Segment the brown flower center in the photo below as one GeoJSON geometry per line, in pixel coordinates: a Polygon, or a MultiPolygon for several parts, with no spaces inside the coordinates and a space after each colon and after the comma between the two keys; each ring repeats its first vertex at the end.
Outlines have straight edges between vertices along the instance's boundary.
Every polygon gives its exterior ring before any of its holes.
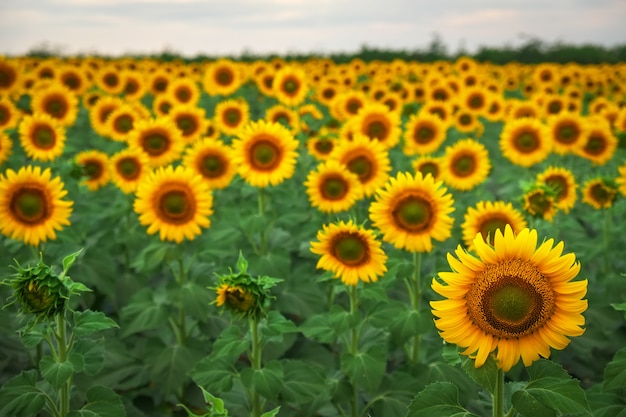
{"type": "Polygon", "coordinates": [[[411,233],[418,233],[430,229],[434,219],[433,207],[429,201],[420,196],[415,195],[411,195],[398,202],[392,212],[392,216],[397,226],[411,233]]]}
{"type": "Polygon", "coordinates": [[[281,150],[270,140],[261,139],[254,142],[250,150],[250,163],[255,169],[263,171],[272,171],[279,164],[281,157],[281,150]]]}
{"type": "Polygon", "coordinates": [[[344,178],[339,175],[331,175],[324,178],[320,185],[320,192],[324,199],[329,200],[340,200],[347,194],[349,190],[349,186],[347,182],[344,178]]]}
{"type": "Polygon", "coordinates": [[[369,259],[369,248],[366,242],[362,236],[356,233],[345,232],[337,235],[333,240],[331,244],[331,252],[334,257],[342,263],[349,266],[358,266],[366,263],[369,259]]]}
{"type": "Polygon", "coordinates": [[[46,196],[43,190],[34,187],[24,186],[16,191],[11,197],[9,205],[10,211],[16,218],[20,222],[30,225],[34,225],[42,222],[50,216],[50,208],[47,201],[46,196]]]}

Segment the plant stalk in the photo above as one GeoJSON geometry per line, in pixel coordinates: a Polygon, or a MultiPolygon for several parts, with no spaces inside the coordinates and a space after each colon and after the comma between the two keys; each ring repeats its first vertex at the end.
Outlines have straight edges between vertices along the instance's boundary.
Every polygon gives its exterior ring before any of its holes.
{"type": "MultiPolygon", "coordinates": [[[[413,287],[411,293],[411,305],[415,312],[419,314],[421,306],[421,252],[413,252],[414,271],[413,272],[412,281],[413,287]]],[[[418,334],[414,336],[412,343],[411,356],[411,362],[415,364],[419,363],[419,354],[421,339],[421,335],[418,334]]]]}
{"type": "Polygon", "coordinates": [[[504,372],[501,368],[497,368],[495,392],[492,397],[493,407],[493,417],[504,417],[504,372]]]}
{"type": "MultiPolygon", "coordinates": [[[[350,315],[351,317],[358,312],[359,304],[357,285],[349,285],[350,311],[350,315]]],[[[351,337],[349,349],[351,355],[355,358],[358,354],[359,342],[359,329],[357,325],[351,328],[351,337]]],[[[351,417],[358,417],[358,390],[356,379],[352,381],[352,388],[353,388],[350,406],[351,412],[351,417]]]]}
{"type": "MultiPolygon", "coordinates": [[[[57,343],[58,351],[57,363],[64,363],[68,358],[68,348],[66,330],[65,313],[64,311],[56,315],[57,329],[55,335],[57,343]]],[[[59,416],[64,417],[69,413],[71,382],[71,376],[65,384],[60,388],[59,397],[60,402],[59,407],[59,416]]]]}
{"type": "MultiPolygon", "coordinates": [[[[259,338],[258,320],[255,316],[250,319],[251,345],[250,360],[253,371],[260,370],[262,363],[262,351],[261,342],[259,338]]],[[[261,413],[261,404],[260,397],[257,391],[253,388],[252,393],[252,406],[251,417],[260,417],[261,413]]]]}

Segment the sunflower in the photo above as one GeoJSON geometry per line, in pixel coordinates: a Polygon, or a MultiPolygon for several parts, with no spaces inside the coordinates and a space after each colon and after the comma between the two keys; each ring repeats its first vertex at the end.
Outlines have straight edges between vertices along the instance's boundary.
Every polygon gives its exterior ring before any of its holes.
{"type": "Polygon", "coordinates": [[[500,95],[493,94],[488,98],[488,102],[484,117],[488,120],[492,122],[497,122],[501,121],[504,117],[505,103],[505,99],[500,95]]]}
{"type": "Polygon", "coordinates": [[[185,144],[191,144],[203,135],[208,125],[208,121],[205,117],[205,110],[202,108],[189,105],[175,105],[169,112],[167,116],[177,128],[185,144]]]}
{"type": "Polygon", "coordinates": [[[13,143],[9,136],[0,130],[0,165],[7,161],[9,157],[12,153],[12,149],[13,143]]]}
{"type": "Polygon", "coordinates": [[[64,149],[66,138],[65,128],[54,119],[47,114],[39,113],[23,117],[19,127],[20,142],[23,149],[30,158],[40,161],[52,161],[62,154],[64,149]]]}
{"type": "Polygon", "coordinates": [[[19,67],[15,61],[11,59],[7,59],[3,57],[0,57],[0,96],[7,96],[17,89],[20,84],[21,71],[19,67]]]}
{"type": "Polygon", "coordinates": [[[120,190],[126,194],[132,193],[136,191],[138,183],[142,181],[147,176],[150,171],[150,161],[146,153],[138,148],[128,148],[118,152],[109,158],[109,171],[112,181],[120,190]]]}
{"type": "Polygon", "coordinates": [[[172,108],[174,107],[175,103],[173,99],[170,96],[163,94],[156,96],[152,104],[152,108],[153,112],[156,116],[161,117],[167,116],[172,108]]]}
{"type": "Polygon", "coordinates": [[[491,94],[479,86],[473,86],[471,87],[467,87],[463,89],[457,102],[461,110],[466,110],[477,116],[482,116],[487,112],[491,94]]]}
{"type": "Polygon", "coordinates": [[[310,172],[304,184],[312,206],[318,208],[321,212],[334,213],[345,211],[352,207],[362,194],[362,187],[357,176],[336,160],[328,160],[318,166],[317,170],[310,172]]]}
{"type": "Polygon", "coordinates": [[[15,106],[12,101],[5,97],[0,97],[0,131],[4,131],[8,129],[14,128],[18,123],[21,116],[20,112],[15,106]]]}
{"type": "Polygon", "coordinates": [[[250,108],[248,102],[244,99],[229,99],[219,102],[215,107],[215,112],[212,120],[215,126],[222,132],[228,135],[237,135],[242,126],[246,125],[249,121],[250,117],[250,108]]]}
{"type": "Polygon", "coordinates": [[[525,167],[529,167],[546,159],[552,148],[552,141],[545,126],[539,120],[530,118],[523,118],[510,121],[505,124],[500,137],[500,147],[504,156],[513,163],[525,167]]]}
{"type": "Polygon", "coordinates": [[[111,112],[107,117],[105,125],[107,132],[105,136],[117,142],[126,142],[129,133],[140,118],[136,111],[128,104],[124,104],[111,112]]]}
{"type": "Polygon", "coordinates": [[[401,133],[400,122],[400,117],[397,113],[389,111],[386,105],[379,103],[369,103],[359,110],[354,119],[354,128],[356,133],[360,133],[383,144],[385,148],[390,149],[394,147],[399,141],[401,133]]]}
{"type": "Polygon", "coordinates": [[[572,152],[576,153],[579,148],[583,146],[583,141],[587,134],[588,125],[581,116],[568,112],[564,112],[557,115],[547,118],[547,127],[550,134],[549,135],[552,139],[554,152],[561,155],[572,152]]]}
{"type": "Polygon", "coordinates": [[[168,164],[179,158],[184,148],[185,144],[179,131],[171,120],[167,118],[157,118],[138,121],[128,136],[128,141],[129,147],[134,147],[145,153],[148,157],[150,164],[155,167],[168,164]]]}
{"type": "Polygon", "coordinates": [[[377,190],[376,199],[369,207],[369,216],[374,226],[383,233],[383,240],[392,244],[399,249],[403,249],[413,252],[430,252],[432,248],[432,239],[443,241],[451,236],[451,231],[454,218],[448,215],[454,210],[452,197],[440,181],[436,182],[431,175],[423,176],[419,171],[414,174],[399,172],[395,178],[391,178],[382,189],[377,190]]]}
{"type": "Polygon", "coordinates": [[[485,181],[489,174],[491,167],[488,152],[484,145],[472,139],[465,139],[457,142],[453,145],[447,147],[443,158],[442,165],[444,174],[443,179],[449,186],[455,189],[465,191],[470,190],[485,181]]]}
{"type": "Polygon", "coordinates": [[[116,95],[120,94],[124,91],[125,85],[122,79],[119,68],[112,64],[104,66],[97,71],[94,77],[94,81],[98,88],[110,95],[116,95]]]}
{"type": "Polygon", "coordinates": [[[445,140],[448,127],[438,116],[428,113],[418,113],[410,117],[405,126],[403,137],[403,141],[404,145],[403,152],[407,155],[411,156],[416,154],[423,155],[432,153],[438,150],[441,145],[445,140]]]}
{"type": "Polygon", "coordinates": [[[610,208],[613,204],[617,196],[618,186],[613,180],[598,177],[586,181],[582,189],[582,201],[590,205],[596,209],[610,208]]]}
{"type": "Polygon", "coordinates": [[[433,278],[432,289],[446,299],[431,302],[436,325],[444,341],[466,348],[463,355],[475,355],[475,368],[482,366],[491,352],[496,351],[497,366],[506,372],[522,359],[524,366],[528,367],[540,357],[549,357],[551,348],[562,350],[571,341],[567,338],[582,335],[585,320],[582,314],[587,309],[587,301],[582,299],[587,292],[587,281],[569,282],[580,272],[580,265],[572,253],[562,255],[563,247],[562,242],[553,247],[553,239],[546,240],[537,248],[537,230],[522,229],[516,236],[510,225],[506,225],[504,233],[497,229],[493,247],[486,243],[481,234],[477,234],[473,242],[477,258],[459,247],[456,251],[456,258],[450,254],[448,260],[453,272],[439,272],[439,280],[433,278]]]}
{"type": "Polygon", "coordinates": [[[102,96],[103,98],[103,93],[99,91],[95,90],[97,91],[92,91],[84,94],[81,98],[81,101],[84,107],[89,111],[91,111],[92,107],[99,101],[102,96]]]}
{"type": "Polygon", "coordinates": [[[331,113],[337,120],[346,120],[357,115],[359,110],[368,102],[367,96],[364,92],[357,90],[348,90],[337,95],[335,99],[332,102],[331,113]]]}
{"type": "Polygon", "coordinates": [[[387,151],[383,145],[379,142],[357,133],[353,137],[351,141],[340,141],[338,145],[332,152],[330,157],[337,160],[342,164],[348,168],[348,170],[357,175],[363,187],[363,193],[365,197],[370,196],[387,181],[391,167],[390,159],[387,151]]]}
{"type": "Polygon", "coordinates": [[[450,103],[433,101],[428,101],[421,107],[418,114],[432,114],[438,116],[447,126],[452,120],[452,116],[454,111],[450,103]]]}
{"type": "Polygon", "coordinates": [[[144,97],[148,89],[147,83],[145,77],[143,73],[139,71],[130,70],[126,70],[121,73],[122,82],[124,86],[123,93],[125,100],[135,100],[139,101],[144,97]]]}
{"type": "Polygon", "coordinates": [[[325,131],[324,133],[320,132],[317,135],[309,137],[306,142],[307,151],[318,160],[323,161],[329,159],[329,158],[339,142],[334,136],[325,131]]]}
{"type": "Polygon", "coordinates": [[[419,172],[424,176],[431,175],[435,181],[439,181],[443,174],[442,158],[427,155],[423,155],[412,161],[412,165],[415,171],[415,172],[419,172]]]}
{"type": "Polygon", "coordinates": [[[168,86],[172,79],[172,77],[164,68],[160,68],[155,71],[149,75],[147,83],[147,87],[150,93],[155,96],[158,96],[166,93],[168,86]]]}
{"type": "Polygon", "coordinates": [[[325,77],[314,89],[314,96],[317,102],[321,103],[321,104],[331,108],[334,101],[344,90],[338,83],[332,82],[325,77]]]}
{"type": "Polygon", "coordinates": [[[554,189],[544,184],[535,184],[523,194],[523,209],[533,217],[542,218],[547,221],[551,222],[556,214],[558,210],[555,193],[554,189]]]}
{"type": "Polygon", "coordinates": [[[49,168],[42,171],[40,167],[27,166],[19,169],[17,173],[9,168],[4,175],[0,175],[0,233],[10,238],[20,240],[27,244],[35,246],[49,239],[56,239],[56,231],[62,230],[63,226],[70,225],[69,218],[72,212],[73,202],[61,199],[68,193],[59,177],[51,178],[51,172],[49,168]]]}
{"type": "Polygon", "coordinates": [[[308,103],[310,104],[306,104],[299,106],[298,110],[298,114],[302,117],[306,117],[308,116],[315,120],[321,120],[323,119],[323,115],[319,108],[314,104],[312,103],[308,103]]]}
{"type": "Polygon", "coordinates": [[[592,118],[584,138],[581,140],[583,145],[576,149],[577,154],[591,161],[596,165],[605,165],[614,155],[618,145],[618,140],[612,131],[609,123],[598,118],[592,118]]]}
{"type": "Polygon", "coordinates": [[[109,183],[110,179],[109,166],[109,158],[106,153],[96,150],[90,150],[78,153],[75,157],[75,161],[82,169],[83,180],[82,183],[87,186],[90,191],[95,191],[109,183]]]}
{"type": "Polygon", "coordinates": [[[266,187],[270,185],[277,185],[294,174],[296,161],[298,155],[297,150],[299,143],[285,127],[277,123],[271,123],[263,120],[250,122],[240,130],[238,137],[233,143],[235,155],[233,162],[238,168],[238,172],[246,182],[255,187],[266,187]]]}
{"type": "Polygon", "coordinates": [[[386,265],[387,255],[383,252],[380,242],[376,240],[374,232],[357,225],[351,220],[347,222],[341,221],[335,224],[324,225],[322,230],[317,233],[317,241],[311,242],[311,252],[321,256],[317,263],[317,268],[333,272],[335,278],[340,278],[344,284],[354,286],[360,281],[367,283],[374,282],[387,271],[386,265]]]}
{"type": "Polygon", "coordinates": [[[538,175],[536,181],[540,184],[544,184],[554,190],[556,203],[557,207],[567,213],[574,207],[577,197],[576,192],[577,184],[574,175],[570,170],[560,167],[551,166],[538,175]]]}
{"type": "Polygon", "coordinates": [[[59,69],[56,77],[60,82],[62,84],[78,96],[80,96],[87,91],[90,86],[90,84],[84,71],[72,65],[64,65],[59,69]]]}
{"type": "Polygon", "coordinates": [[[232,148],[215,139],[205,138],[194,143],[191,147],[186,150],[183,160],[183,165],[201,176],[206,184],[211,189],[223,189],[229,185],[237,172],[237,168],[232,161],[234,157],[232,148]]]}
{"type": "Polygon", "coordinates": [[[535,119],[540,117],[542,113],[535,103],[529,101],[511,100],[507,100],[508,109],[507,114],[507,118],[509,121],[518,119],[523,118],[531,118],[535,119]]]}
{"type": "Polygon", "coordinates": [[[253,79],[262,96],[271,97],[273,94],[273,84],[276,71],[273,68],[269,67],[261,73],[254,75],[253,79]]]}
{"type": "Polygon", "coordinates": [[[208,228],[211,222],[209,216],[213,213],[212,206],[212,195],[202,178],[191,170],[181,166],[174,168],[170,165],[166,167],[159,167],[138,184],[134,206],[134,210],[139,216],[139,221],[143,226],[148,226],[147,233],[152,234],[158,232],[162,241],[173,241],[180,243],[185,239],[192,240],[201,233],[201,227],[208,228]]]}
{"type": "Polygon", "coordinates": [[[473,242],[477,234],[480,233],[484,241],[493,246],[496,230],[502,232],[507,225],[511,227],[514,233],[518,233],[528,225],[521,212],[515,209],[510,202],[499,201],[491,202],[479,201],[474,208],[469,206],[464,216],[464,222],[461,226],[464,243],[468,250],[475,250],[473,242]]]}
{"type": "Polygon", "coordinates": [[[455,129],[459,132],[465,134],[471,134],[476,133],[477,136],[481,136],[484,128],[477,115],[469,110],[463,109],[458,109],[453,116],[452,123],[455,129]]]}
{"type": "Polygon", "coordinates": [[[196,106],[200,98],[200,89],[194,79],[187,77],[173,79],[167,86],[166,94],[177,104],[196,106]]]}
{"type": "Polygon", "coordinates": [[[108,133],[107,124],[106,122],[110,114],[116,109],[120,107],[124,104],[124,101],[118,97],[108,96],[104,96],[99,98],[97,102],[92,106],[89,112],[90,122],[92,127],[95,132],[102,136],[106,136],[108,133]]]}
{"type": "Polygon", "coordinates": [[[61,124],[65,126],[70,126],[74,124],[78,111],[78,100],[73,92],[62,85],[58,83],[54,83],[34,94],[32,98],[31,107],[34,113],[46,113],[55,119],[61,124]]]}
{"type": "Polygon", "coordinates": [[[305,71],[301,68],[289,65],[282,68],[276,72],[272,85],[273,90],[273,94],[282,104],[294,107],[299,105],[303,102],[307,95],[309,88],[305,71]]]}
{"type": "MultiPolygon", "coordinates": [[[[615,180],[616,183],[621,194],[626,197],[626,163],[625,163],[618,167],[618,171],[619,175],[615,180]]],[[[1,147],[0,149],[0,154],[1,152],[1,147]]],[[[1,162],[1,158],[0,156],[0,160],[1,162]]]]}
{"type": "Polygon", "coordinates": [[[239,87],[243,84],[244,80],[238,64],[226,58],[221,58],[214,62],[208,64],[203,79],[203,87],[205,92],[212,96],[214,95],[229,96],[239,89],[239,87]]]}

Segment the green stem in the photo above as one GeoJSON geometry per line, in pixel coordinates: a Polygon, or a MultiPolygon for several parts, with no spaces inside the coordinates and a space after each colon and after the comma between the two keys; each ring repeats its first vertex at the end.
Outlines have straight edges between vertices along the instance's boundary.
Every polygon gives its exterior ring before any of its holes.
{"type": "Polygon", "coordinates": [[[492,397],[493,401],[493,417],[504,417],[504,371],[498,367],[496,377],[497,380],[496,383],[495,391],[492,397]]]}
{"type": "MultiPolygon", "coordinates": [[[[256,317],[252,317],[250,320],[251,344],[250,361],[253,370],[260,370],[262,363],[262,351],[261,342],[259,338],[258,321],[256,317]]],[[[261,413],[261,404],[260,397],[257,391],[253,388],[252,395],[252,408],[251,417],[260,417],[261,413]]]]}
{"type": "MultiPolygon", "coordinates": [[[[183,300],[181,295],[178,301],[179,317],[178,323],[179,331],[179,345],[183,346],[186,342],[187,337],[186,324],[186,316],[183,305],[183,300]]],[[[178,261],[179,271],[177,277],[177,281],[179,285],[179,289],[181,290],[185,283],[186,277],[183,260],[179,257],[178,261]]],[[[179,293],[182,294],[182,291],[179,293]]]]}
{"type": "Polygon", "coordinates": [[[603,237],[604,239],[604,274],[606,275],[610,272],[609,263],[610,232],[611,224],[611,217],[610,208],[606,208],[604,211],[603,237]]]}
{"type": "MultiPolygon", "coordinates": [[[[265,192],[264,188],[259,188],[258,199],[258,207],[260,219],[264,217],[265,209],[265,192]]],[[[264,255],[266,252],[266,230],[262,227],[259,233],[259,248],[260,254],[264,255]]]]}
{"type": "MultiPolygon", "coordinates": [[[[413,287],[411,293],[411,305],[415,312],[419,313],[421,305],[421,252],[413,252],[413,258],[414,268],[412,280],[413,287]]],[[[419,354],[421,338],[420,334],[414,336],[412,344],[411,357],[411,362],[415,364],[419,362],[419,354]]]]}
{"type": "MultiPolygon", "coordinates": [[[[57,362],[60,364],[67,360],[68,350],[66,330],[66,325],[64,316],[64,312],[56,315],[57,327],[57,331],[56,335],[57,340],[58,354],[57,362]]],[[[60,388],[59,399],[60,397],[59,413],[61,417],[65,417],[69,412],[69,406],[71,383],[71,378],[69,378],[67,382],[60,388]]]]}
{"type": "MultiPolygon", "coordinates": [[[[350,312],[351,317],[358,312],[359,304],[357,285],[349,286],[350,312]]],[[[358,388],[356,378],[352,381],[352,394],[350,406],[351,412],[351,417],[358,417],[358,388]]],[[[358,356],[359,340],[360,338],[358,325],[351,328],[351,335],[350,354],[354,357],[358,356]]]]}

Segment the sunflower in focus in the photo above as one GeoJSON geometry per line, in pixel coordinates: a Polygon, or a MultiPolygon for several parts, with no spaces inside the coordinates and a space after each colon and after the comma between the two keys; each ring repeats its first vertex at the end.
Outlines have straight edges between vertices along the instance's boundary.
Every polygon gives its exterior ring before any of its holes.
{"type": "Polygon", "coordinates": [[[433,249],[432,240],[443,241],[450,237],[454,218],[448,215],[454,211],[452,196],[447,191],[441,182],[436,182],[430,174],[425,177],[419,172],[414,174],[399,172],[396,177],[390,179],[383,188],[377,190],[375,201],[371,203],[369,210],[369,217],[375,227],[383,233],[383,240],[392,244],[397,248],[413,252],[429,252],[433,249]]]}
{"type": "Polygon", "coordinates": [[[590,205],[598,210],[612,207],[617,196],[618,186],[613,180],[600,177],[598,177],[586,181],[582,188],[582,201],[590,205]]]}
{"type": "Polygon", "coordinates": [[[576,148],[577,154],[591,161],[596,165],[604,165],[613,157],[616,151],[619,141],[612,131],[609,123],[598,118],[592,118],[585,136],[581,139],[582,145],[578,148],[576,148]]]}
{"type": "Polygon", "coordinates": [[[312,206],[318,208],[321,212],[334,213],[345,211],[352,207],[362,194],[362,187],[357,176],[337,161],[331,159],[319,165],[316,170],[310,171],[304,184],[312,206]]]}
{"type": "Polygon", "coordinates": [[[553,143],[554,152],[561,155],[569,153],[576,153],[579,148],[583,146],[583,141],[587,134],[588,125],[581,116],[568,112],[564,112],[557,115],[547,118],[547,127],[553,143]]]}
{"type": "Polygon", "coordinates": [[[552,141],[545,126],[538,119],[525,118],[510,121],[505,124],[500,137],[500,147],[504,156],[513,163],[525,167],[529,167],[542,161],[547,158],[552,149],[552,141]]]}
{"type": "Polygon", "coordinates": [[[211,189],[223,189],[229,185],[237,172],[237,168],[233,162],[234,154],[232,148],[217,139],[205,138],[194,143],[191,147],[187,149],[183,158],[183,165],[201,176],[206,184],[211,189]]]}
{"type": "Polygon", "coordinates": [[[558,206],[556,200],[556,194],[554,189],[545,184],[537,184],[537,183],[527,189],[523,196],[523,209],[529,214],[534,217],[541,218],[547,221],[551,222],[558,211],[558,206]]]}
{"type": "Polygon", "coordinates": [[[403,152],[407,155],[411,156],[416,154],[423,155],[429,154],[437,151],[446,138],[448,127],[438,116],[428,113],[418,113],[410,117],[405,126],[403,137],[403,143],[404,145],[403,152]]]}
{"type": "Polygon", "coordinates": [[[41,113],[36,113],[29,116],[25,116],[22,120],[19,126],[20,143],[25,152],[30,158],[40,161],[52,161],[62,154],[64,149],[66,138],[65,128],[54,119],[47,114],[41,113]]]}
{"type": "Polygon", "coordinates": [[[15,106],[12,101],[5,97],[0,97],[0,131],[2,131],[13,128],[17,125],[20,119],[21,115],[19,111],[15,106]]]}
{"type": "Polygon", "coordinates": [[[165,94],[171,98],[174,103],[184,105],[196,106],[200,98],[200,89],[197,84],[196,81],[188,77],[174,78],[168,85],[165,94]]]}
{"type": "Polygon", "coordinates": [[[412,165],[415,171],[415,172],[419,172],[425,177],[430,174],[436,182],[442,179],[443,171],[443,161],[441,157],[436,157],[428,155],[423,155],[413,160],[412,165]]]}
{"type": "Polygon", "coordinates": [[[341,221],[334,224],[324,225],[322,230],[317,232],[317,241],[311,242],[311,252],[321,256],[317,263],[317,268],[333,272],[335,278],[340,278],[345,285],[356,286],[360,280],[366,283],[374,282],[387,271],[386,264],[387,256],[382,249],[379,241],[377,241],[373,231],[354,224],[352,220],[347,222],[341,221]]]}
{"type": "Polygon", "coordinates": [[[202,108],[189,105],[175,105],[169,112],[167,116],[174,124],[179,131],[184,143],[190,144],[197,140],[205,132],[208,125],[208,121],[205,117],[205,110],[202,108]]]}
{"type": "Polygon", "coordinates": [[[137,148],[126,148],[111,156],[109,160],[109,170],[111,180],[123,193],[128,194],[135,192],[139,183],[149,174],[151,170],[150,161],[146,153],[137,148]]]}
{"type": "Polygon", "coordinates": [[[309,87],[305,71],[301,68],[293,66],[285,66],[276,72],[272,85],[273,90],[273,94],[282,104],[294,107],[300,105],[306,97],[309,90],[309,87]]]}
{"type": "Polygon", "coordinates": [[[148,226],[147,233],[154,234],[158,232],[162,241],[173,241],[180,243],[185,239],[194,240],[196,236],[201,234],[201,227],[206,228],[211,224],[209,217],[213,212],[212,205],[212,195],[202,178],[191,170],[181,166],[174,168],[170,165],[166,167],[159,167],[138,184],[134,206],[134,210],[139,216],[139,221],[143,226],[148,226]]]}
{"type": "Polygon", "coordinates": [[[551,348],[562,350],[569,344],[569,337],[581,336],[585,320],[582,314],[587,308],[587,300],[582,299],[587,291],[587,280],[571,282],[580,271],[580,266],[573,253],[563,254],[563,242],[554,246],[554,239],[545,240],[537,249],[537,230],[522,229],[517,235],[508,224],[503,232],[497,229],[493,246],[486,243],[481,234],[477,234],[473,243],[477,257],[466,252],[459,246],[454,255],[447,256],[453,272],[442,272],[432,282],[432,289],[446,299],[430,302],[435,319],[435,325],[446,342],[455,344],[466,349],[462,354],[475,356],[475,368],[481,367],[491,352],[497,351],[495,355],[498,367],[507,372],[521,359],[526,368],[541,357],[549,358],[551,348]]]}
{"type": "Polygon", "coordinates": [[[455,189],[465,191],[470,190],[485,181],[489,174],[491,167],[488,152],[484,145],[472,139],[463,139],[446,148],[442,163],[443,171],[443,178],[446,184],[455,189]]]}
{"type": "Polygon", "coordinates": [[[293,176],[295,169],[296,160],[298,155],[297,150],[299,143],[285,127],[277,123],[270,123],[263,120],[251,122],[240,130],[238,137],[232,142],[235,155],[233,162],[238,168],[238,172],[247,183],[256,187],[266,187],[270,185],[276,185],[293,176]]]}
{"type": "Polygon", "coordinates": [[[550,166],[544,171],[538,175],[536,181],[540,184],[544,184],[553,189],[557,207],[567,213],[574,207],[577,197],[576,191],[577,185],[575,178],[572,172],[566,168],[550,166]]]}
{"type": "Polygon", "coordinates": [[[75,157],[76,164],[81,167],[82,175],[83,179],[82,184],[86,185],[90,191],[95,191],[109,183],[110,179],[109,168],[109,158],[106,153],[96,150],[91,150],[78,153],[75,157]]]}
{"type": "Polygon", "coordinates": [[[26,244],[36,246],[41,242],[56,239],[56,232],[70,225],[69,218],[72,212],[73,202],[62,199],[67,195],[63,182],[58,177],[52,178],[50,169],[48,168],[42,171],[41,167],[26,166],[21,168],[18,172],[8,169],[0,178],[0,233],[10,238],[22,241],[26,244]]]}
{"type": "Polygon", "coordinates": [[[34,113],[45,113],[55,119],[61,124],[65,126],[70,126],[74,124],[78,111],[78,100],[74,93],[64,86],[58,83],[54,83],[34,94],[32,98],[31,106],[34,113]]]}
{"type": "Polygon", "coordinates": [[[0,165],[7,161],[9,157],[12,153],[12,149],[13,143],[8,135],[1,131],[0,132],[0,165]]]}
{"type": "Polygon", "coordinates": [[[179,158],[184,148],[185,144],[179,131],[171,120],[167,118],[139,120],[128,136],[128,143],[129,147],[134,147],[146,154],[151,165],[155,167],[168,164],[179,158]]]}
{"type": "Polygon", "coordinates": [[[381,143],[385,148],[390,149],[394,147],[399,141],[401,133],[400,122],[400,117],[397,113],[389,111],[386,105],[379,103],[369,103],[359,110],[354,119],[354,128],[356,133],[362,134],[381,143]]]}
{"type": "Polygon", "coordinates": [[[379,142],[371,139],[361,134],[355,134],[351,141],[339,141],[339,143],[331,153],[330,158],[335,159],[348,168],[348,170],[357,175],[363,187],[363,194],[367,197],[373,195],[378,188],[385,184],[389,176],[389,171],[391,171],[391,164],[387,149],[379,142]]]}
{"type": "Polygon", "coordinates": [[[213,122],[220,131],[228,135],[237,135],[242,126],[246,126],[250,119],[250,110],[248,102],[244,99],[229,99],[224,101],[219,102],[215,107],[213,122]]]}
{"type": "Polygon", "coordinates": [[[239,87],[243,84],[244,80],[238,64],[226,58],[223,58],[208,64],[203,77],[203,87],[206,93],[212,96],[216,95],[229,96],[239,89],[239,87]]]}
{"type": "Polygon", "coordinates": [[[461,226],[464,243],[467,249],[471,251],[475,250],[473,242],[477,234],[481,234],[483,240],[490,245],[494,245],[495,234],[498,229],[502,233],[507,225],[511,227],[514,233],[518,233],[528,225],[521,212],[515,209],[510,202],[498,201],[493,202],[487,201],[480,201],[473,207],[468,207],[464,217],[464,222],[461,226]]]}

